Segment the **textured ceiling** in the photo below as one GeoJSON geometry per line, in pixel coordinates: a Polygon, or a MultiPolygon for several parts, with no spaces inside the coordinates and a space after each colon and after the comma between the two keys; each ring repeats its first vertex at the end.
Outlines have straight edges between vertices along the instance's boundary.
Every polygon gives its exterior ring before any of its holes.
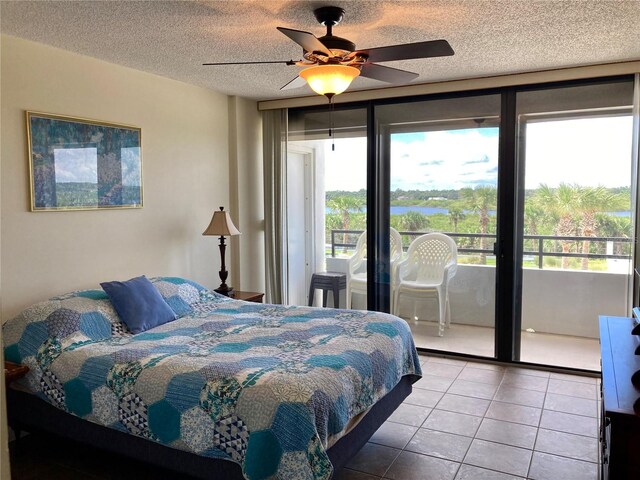
{"type": "MultiPolygon", "coordinates": [[[[261,99],[310,95],[308,87],[282,92],[278,89],[296,76],[299,67],[280,65],[251,65],[227,67],[201,66],[205,62],[300,59],[302,49],[275,29],[280,26],[309,31],[319,37],[325,34],[324,27],[316,23],[312,12],[317,6],[336,5],[347,10],[343,22],[334,29],[334,34],[350,39],[363,48],[446,38],[456,52],[453,57],[391,62],[384,65],[410,70],[421,75],[412,83],[420,83],[640,59],[640,0],[520,0],[382,1],[372,0],[326,1],[238,0],[234,1],[79,1],[1,1],[0,26],[2,32],[115,63],[209,88],[226,94],[261,99]]],[[[387,84],[357,77],[350,90],[378,88],[387,84]]]]}

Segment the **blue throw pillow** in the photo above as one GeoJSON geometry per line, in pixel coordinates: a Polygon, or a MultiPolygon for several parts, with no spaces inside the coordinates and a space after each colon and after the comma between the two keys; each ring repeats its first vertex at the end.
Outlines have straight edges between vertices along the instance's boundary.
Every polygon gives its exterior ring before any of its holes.
{"type": "Polygon", "coordinates": [[[109,297],[113,306],[122,320],[133,334],[137,334],[176,319],[176,314],[161,296],[159,292],[145,276],[140,276],[124,282],[114,281],[100,284],[109,297]]]}

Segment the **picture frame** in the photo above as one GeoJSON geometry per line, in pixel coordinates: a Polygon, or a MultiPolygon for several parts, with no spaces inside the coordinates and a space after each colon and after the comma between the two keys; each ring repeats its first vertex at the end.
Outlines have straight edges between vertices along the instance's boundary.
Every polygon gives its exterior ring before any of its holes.
{"type": "Polygon", "coordinates": [[[132,126],[55,114],[26,111],[28,153],[30,177],[31,211],[55,211],[142,208],[143,202],[141,128],[132,126]]]}

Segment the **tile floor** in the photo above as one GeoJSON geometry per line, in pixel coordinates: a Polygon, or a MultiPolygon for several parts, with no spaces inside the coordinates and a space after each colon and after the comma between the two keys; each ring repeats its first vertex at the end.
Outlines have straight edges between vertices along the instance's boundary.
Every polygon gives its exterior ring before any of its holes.
{"type": "Polygon", "coordinates": [[[395,480],[558,480],[598,480],[598,379],[593,378],[435,357],[421,357],[424,377],[414,385],[413,392],[350,463],[336,475],[336,480],[372,480],[381,478],[395,480]]]}
{"type": "MultiPolygon", "coordinates": [[[[600,371],[600,348],[598,339],[551,334],[522,332],[521,358],[522,362],[574,368],[596,371],[600,371]]],[[[494,357],[494,328],[457,324],[453,323],[441,338],[437,336],[437,323],[421,321],[416,322],[408,321],[417,347],[489,357],[494,357]]]]}

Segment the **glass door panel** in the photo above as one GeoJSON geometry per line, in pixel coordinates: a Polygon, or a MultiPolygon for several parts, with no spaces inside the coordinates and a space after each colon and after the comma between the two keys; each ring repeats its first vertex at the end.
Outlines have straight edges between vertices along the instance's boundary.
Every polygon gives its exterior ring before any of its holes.
{"type": "MultiPolygon", "coordinates": [[[[367,218],[366,200],[367,190],[367,165],[366,110],[360,107],[334,110],[289,110],[289,117],[287,199],[288,210],[289,280],[290,303],[307,305],[312,274],[326,271],[344,273],[347,280],[347,288],[340,291],[339,307],[345,308],[367,309],[367,297],[366,242],[357,243],[366,230],[367,218]]],[[[314,305],[323,306],[323,290],[315,290],[314,305]]],[[[333,293],[327,291],[327,306],[334,307],[333,293]]]]}
{"type": "Polygon", "coordinates": [[[409,322],[417,347],[493,357],[495,353],[495,308],[496,258],[493,253],[496,240],[500,103],[500,95],[484,95],[388,105],[375,107],[380,156],[389,166],[389,205],[390,236],[399,233],[402,245],[400,253],[391,240],[390,257],[392,278],[391,287],[391,311],[409,322]],[[457,258],[451,259],[452,251],[457,251],[457,258]]]}
{"type": "Polygon", "coordinates": [[[600,370],[598,318],[601,314],[626,316],[629,311],[633,242],[632,213],[632,81],[617,82],[518,92],[517,99],[518,162],[524,174],[522,198],[524,203],[520,206],[522,253],[521,361],[534,363],[594,370],[600,370]]]}

